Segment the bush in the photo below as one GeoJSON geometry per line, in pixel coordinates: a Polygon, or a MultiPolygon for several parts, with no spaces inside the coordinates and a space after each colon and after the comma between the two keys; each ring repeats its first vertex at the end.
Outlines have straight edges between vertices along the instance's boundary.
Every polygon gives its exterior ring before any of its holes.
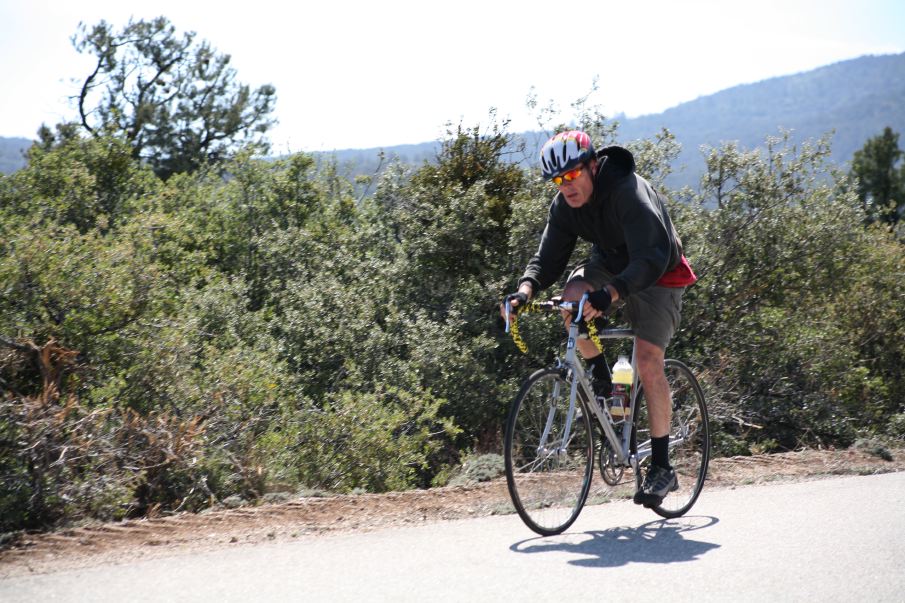
{"type": "Polygon", "coordinates": [[[676,215],[678,227],[700,280],[686,294],[682,330],[671,353],[706,367],[708,395],[713,419],[731,432],[734,421],[760,425],[764,429],[741,435],[750,443],[773,441],[780,449],[806,445],[850,446],[860,428],[879,429],[901,409],[903,380],[901,370],[905,323],[898,308],[905,292],[901,275],[905,267],[905,253],[888,231],[863,227],[864,213],[848,179],[828,180],[825,160],[829,148],[822,143],[795,148],[787,138],[770,140],[765,154],[743,152],[730,145],[710,154],[700,196],[676,215]]]}
{"type": "Polygon", "coordinates": [[[466,458],[459,469],[458,474],[449,481],[448,485],[452,486],[465,485],[489,481],[503,475],[505,471],[504,459],[501,455],[491,453],[472,456],[466,458]]]}
{"type": "Polygon", "coordinates": [[[439,410],[443,402],[422,391],[419,396],[391,387],[371,393],[340,392],[329,397],[321,408],[312,406],[296,411],[288,410],[279,431],[275,430],[261,440],[261,449],[283,476],[306,487],[346,493],[360,487],[370,492],[407,489],[419,484],[430,475],[429,459],[439,448],[443,438],[451,438],[458,432],[452,422],[439,416],[439,410]]]}
{"type": "Polygon", "coordinates": [[[900,441],[905,441],[905,412],[901,413],[897,413],[891,417],[888,423],[886,432],[888,436],[900,441]]]}
{"type": "Polygon", "coordinates": [[[866,439],[857,439],[853,446],[855,448],[866,452],[872,455],[887,461],[893,461],[894,457],[885,444],[875,439],[870,438],[866,439]]]}
{"type": "MultiPolygon", "coordinates": [[[[202,427],[197,416],[185,421],[158,412],[144,418],[131,410],[117,411],[107,408],[86,409],[73,394],[61,399],[52,381],[38,397],[6,396],[0,403],[0,423],[4,431],[0,453],[3,489],[0,493],[0,530],[44,528],[85,518],[113,519],[177,509],[197,510],[213,496],[204,485],[204,472],[198,459],[203,457],[202,427]]],[[[46,356],[62,354],[65,350],[49,343],[40,350],[46,356]]],[[[53,371],[60,366],[44,365],[53,371]]]]}

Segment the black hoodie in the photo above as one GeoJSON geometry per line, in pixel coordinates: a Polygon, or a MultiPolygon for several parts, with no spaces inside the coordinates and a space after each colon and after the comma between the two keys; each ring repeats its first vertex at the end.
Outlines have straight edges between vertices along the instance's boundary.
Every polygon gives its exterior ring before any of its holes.
{"type": "Polygon", "coordinates": [[[682,254],[681,243],[668,215],[663,197],[643,178],[635,174],[635,161],[629,150],[613,145],[597,152],[598,167],[591,200],[579,208],[570,208],[561,192],[556,194],[551,204],[547,223],[537,253],[532,257],[520,282],[530,281],[535,294],[555,283],[565,269],[579,237],[592,243],[592,258],[600,260],[615,277],[611,283],[623,298],[654,285],[663,274],[680,264],[682,254]]]}

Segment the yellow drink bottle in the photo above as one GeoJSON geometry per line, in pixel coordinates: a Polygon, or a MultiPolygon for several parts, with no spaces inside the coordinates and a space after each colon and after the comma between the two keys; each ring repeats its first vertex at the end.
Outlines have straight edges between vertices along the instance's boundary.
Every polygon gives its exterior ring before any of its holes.
{"type": "Polygon", "coordinates": [[[615,422],[619,422],[624,421],[626,416],[630,414],[630,392],[633,382],[633,372],[631,364],[626,356],[619,356],[612,370],[612,380],[613,388],[610,409],[611,416],[615,422]]]}

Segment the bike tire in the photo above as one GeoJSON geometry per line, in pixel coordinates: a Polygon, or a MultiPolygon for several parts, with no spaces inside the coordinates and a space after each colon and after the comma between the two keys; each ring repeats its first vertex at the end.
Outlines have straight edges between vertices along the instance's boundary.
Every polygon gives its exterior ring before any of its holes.
{"type": "MultiPolygon", "coordinates": [[[[668,494],[659,505],[651,507],[654,512],[667,519],[679,517],[687,513],[698,499],[705,482],[710,456],[710,441],[709,418],[703,392],[692,371],[680,361],[670,359],[665,361],[665,372],[672,396],[673,405],[670,432],[670,461],[677,474],[678,489],[668,494]]],[[[646,399],[640,407],[646,409],[646,399]]],[[[638,398],[643,398],[643,389],[638,398]]]]}
{"type": "Polygon", "coordinates": [[[563,533],[575,521],[587,499],[593,474],[594,452],[593,432],[590,415],[580,394],[576,402],[579,406],[574,415],[569,440],[562,446],[566,415],[568,410],[571,384],[561,369],[542,369],[532,374],[524,383],[512,404],[507,422],[504,452],[507,483],[512,502],[524,523],[534,532],[546,536],[563,533]],[[541,441],[547,424],[549,428],[547,440],[541,441]]]}

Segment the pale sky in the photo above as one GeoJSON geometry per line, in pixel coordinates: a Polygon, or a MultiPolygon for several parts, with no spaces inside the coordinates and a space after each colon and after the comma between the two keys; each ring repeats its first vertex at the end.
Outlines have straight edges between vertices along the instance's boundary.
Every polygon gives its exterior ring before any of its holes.
{"type": "Polygon", "coordinates": [[[222,53],[231,55],[238,81],[251,85],[274,84],[277,92],[275,115],[279,123],[269,134],[275,153],[386,146],[431,141],[442,137],[446,122],[487,125],[489,108],[512,120],[510,131],[536,129],[536,121],[524,103],[533,86],[541,103],[555,102],[569,118],[569,104],[589,92],[597,76],[600,90],[590,98],[609,116],[657,113],[686,101],[736,85],[794,73],[869,54],[905,53],[905,3],[901,0],[761,0],[754,2],[703,0],[655,0],[575,2],[512,0],[288,2],[268,0],[249,2],[194,0],[136,2],[129,0],[0,0],[0,136],[34,138],[39,126],[77,117],[69,100],[92,69],[92,57],[78,54],[69,41],[80,21],[92,25],[104,18],[119,30],[131,16],[142,20],[164,15],[182,32],[192,30],[222,53]]]}

